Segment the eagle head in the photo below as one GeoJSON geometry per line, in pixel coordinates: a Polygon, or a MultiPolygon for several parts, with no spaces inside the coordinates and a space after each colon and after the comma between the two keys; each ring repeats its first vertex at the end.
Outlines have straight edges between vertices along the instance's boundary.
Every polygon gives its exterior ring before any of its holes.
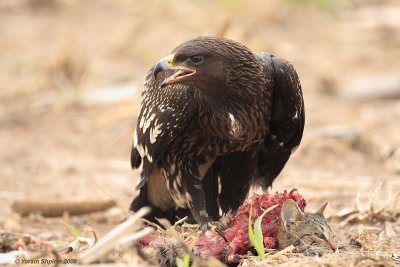
{"type": "MultiPolygon", "coordinates": [[[[159,86],[162,88],[171,84],[183,84],[191,86],[205,93],[214,93],[228,90],[230,94],[234,90],[240,90],[244,87],[248,88],[264,82],[263,68],[262,64],[253,52],[243,45],[230,39],[215,37],[198,37],[183,43],[174,49],[171,54],[160,60],[153,69],[153,73],[156,78],[159,72],[167,70],[174,70],[173,74],[164,79],[159,86]]],[[[260,88],[253,88],[258,90],[260,88]]]]}

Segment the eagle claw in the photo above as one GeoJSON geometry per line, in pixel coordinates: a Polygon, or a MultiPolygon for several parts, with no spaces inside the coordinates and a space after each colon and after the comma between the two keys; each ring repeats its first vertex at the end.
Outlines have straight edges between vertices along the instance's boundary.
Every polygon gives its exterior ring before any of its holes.
{"type": "Polygon", "coordinates": [[[222,230],[217,226],[216,225],[212,225],[211,228],[211,230],[212,232],[217,234],[221,236],[225,241],[225,242],[229,242],[228,241],[222,230]]]}

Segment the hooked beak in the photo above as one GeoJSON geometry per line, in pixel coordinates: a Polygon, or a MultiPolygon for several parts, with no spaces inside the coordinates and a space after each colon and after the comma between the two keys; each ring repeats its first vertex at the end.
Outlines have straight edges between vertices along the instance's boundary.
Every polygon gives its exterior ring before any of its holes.
{"type": "Polygon", "coordinates": [[[160,89],[168,85],[176,82],[186,77],[193,76],[196,72],[196,70],[192,69],[182,66],[178,66],[173,64],[174,54],[171,54],[162,59],[158,62],[154,68],[153,73],[154,77],[156,78],[158,73],[159,73],[166,70],[179,70],[173,74],[165,79],[160,85],[160,89]]]}

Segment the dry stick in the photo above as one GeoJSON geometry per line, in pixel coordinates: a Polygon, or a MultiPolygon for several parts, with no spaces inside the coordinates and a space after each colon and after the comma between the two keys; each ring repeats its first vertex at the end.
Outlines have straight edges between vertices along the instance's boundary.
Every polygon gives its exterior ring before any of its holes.
{"type": "Polygon", "coordinates": [[[13,210],[23,216],[26,216],[32,213],[39,213],[45,217],[53,217],[62,216],[66,212],[72,215],[80,215],[95,212],[103,211],[115,205],[115,201],[111,200],[61,200],[27,199],[20,199],[22,200],[17,200],[13,203],[12,208],[13,210]]]}
{"type": "Polygon", "coordinates": [[[188,217],[189,216],[184,216],[186,217],[182,218],[174,223],[173,227],[175,228],[177,226],[184,223],[188,217]]]}
{"type": "Polygon", "coordinates": [[[137,212],[131,217],[124,222],[120,224],[109,232],[102,238],[91,248],[85,251],[80,254],[80,262],[84,264],[89,264],[95,261],[100,258],[114,248],[118,241],[126,235],[132,233],[136,228],[138,226],[137,223],[141,218],[150,212],[150,210],[148,207],[144,207],[137,212]]]}
{"type": "Polygon", "coordinates": [[[142,220],[146,223],[144,224],[148,224],[146,225],[151,226],[155,228],[158,232],[162,234],[165,230],[161,226],[157,224],[152,222],[145,219],[142,220]]]}

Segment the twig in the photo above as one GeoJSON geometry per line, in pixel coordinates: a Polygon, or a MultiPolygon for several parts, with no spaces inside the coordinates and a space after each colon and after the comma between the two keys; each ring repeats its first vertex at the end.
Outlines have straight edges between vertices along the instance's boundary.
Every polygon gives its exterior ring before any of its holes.
{"type": "Polygon", "coordinates": [[[188,217],[186,215],[185,217],[175,222],[173,226],[174,228],[179,225],[185,222],[188,217]]]}
{"type": "Polygon", "coordinates": [[[13,203],[12,208],[13,210],[23,216],[26,216],[32,213],[39,213],[45,217],[53,217],[62,216],[66,212],[72,215],[80,215],[95,212],[103,211],[115,205],[115,202],[112,200],[76,200],[73,201],[69,200],[58,200],[36,199],[20,199],[22,200],[17,200],[13,203]]]}
{"type": "Polygon", "coordinates": [[[120,224],[109,232],[102,238],[91,248],[85,251],[80,254],[80,262],[84,264],[88,264],[93,262],[100,258],[111,250],[118,242],[122,238],[126,235],[134,231],[138,226],[138,221],[144,216],[150,212],[150,210],[148,207],[144,207],[137,212],[131,217],[124,222],[120,224]]]}

